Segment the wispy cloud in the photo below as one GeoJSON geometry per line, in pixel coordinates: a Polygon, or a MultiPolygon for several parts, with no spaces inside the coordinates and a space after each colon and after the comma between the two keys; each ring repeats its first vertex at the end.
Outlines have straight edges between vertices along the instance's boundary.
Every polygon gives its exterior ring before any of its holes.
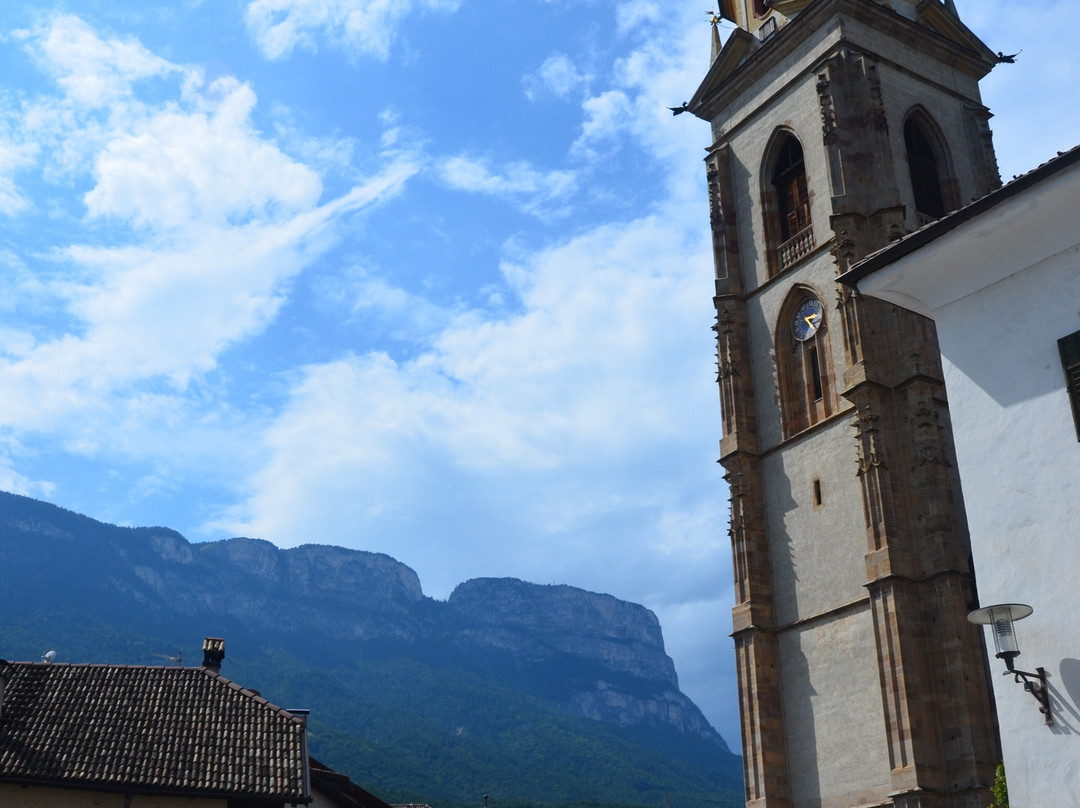
{"type": "Polygon", "coordinates": [[[12,133],[0,131],[0,213],[9,216],[15,215],[29,207],[30,202],[19,190],[16,183],[15,175],[22,168],[32,164],[36,150],[33,144],[27,141],[15,142],[12,133]]]}
{"type": "Polygon", "coordinates": [[[393,340],[424,346],[430,345],[432,340],[455,316],[456,310],[435,303],[420,294],[410,292],[392,283],[390,279],[373,270],[353,267],[340,273],[318,278],[312,286],[320,302],[335,319],[371,331],[376,330],[393,340]]]}
{"type": "Polygon", "coordinates": [[[81,20],[64,15],[26,37],[26,44],[59,87],[60,94],[40,97],[5,112],[10,125],[24,136],[43,133],[42,169],[57,161],[66,164],[77,182],[86,183],[84,225],[73,228],[73,240],[41,255],[8,256],[10,282],[31,286],[42,307],[61,313],[50,328],[13,326],[0,335],[0,420],[7,429],[56,430],[78,451],[89,451],[132,422],[167,421],[173,409],[201,408],[197,397],[185,403],[178,398],[194,378],[216,368],[220,352],[266,328],[284,302],[288,282],[334,243],[336,225],[347,216],[396,195],[419,167],[402,155],[387,157],[382,168],[337,198],[323,200],[320,176],[259,133],[250,121],[257,98],[251,88],[227,76],[204,87],[199,72],[170,65],[133,41],[102,38],[81,20]],[[141,94],[138,85],[150,75],[177,79],[163,95],[141,94]],[[80,149],[80,159],[55,158],[80,149]],[[90,423],[99,437],[85,438],[90,423]]]}
{"type": "Polygon", "coordinates": [[[252,0],[246,7],[245,16],[249,31],[264,55],[272,60],[285,57],[297,48],[316,50],[321,40],[354,58],[365,56],[386,60],[401,22],[421,12],[455,11],[461,0],[252,0]]]}
{"type": "Polygon", "coordinates": [[[581,156],[593,158],[597,157],[601,151],[615,151],[621,146],[621,137],[633,120],[634,112],[632,101],[623,90],[612,89],[585,100],[582,106],[585,116],[581,133],[572,146],[572,153],[581,156]]]}
{"type": "Polygon", "coordinates": [[[27,41],[28,49],[37,57],[42,68],[53,77],[71,102],[87,108],[122,108],[125,102],[133,98],[137,84],[148,79],[182,72],[182,68],[152,53],[134,38],[102,38],[81,18],[68,14],[55,16],[33,32],[23,31],[18,35],[27,41]]]}
{"type": "Polygon", "coordinates": [[[577,188],[577,178],[573,172],[564,170],[538,171],[526,162],[513,162],[498,169],[493,169],[489,160],[460,155],[438,160],[440,177],[449,187],[466,192],[484,194],[508,201],[524,212],[543,217],[557,216],[567,212],[568,199],[577,188]]]}
{"type": "Polygon", "coordinates": [[[18,440],[8,435],[0,435],[0,490],[7,491],[28,496],[48,497],[54,490],[55,486],[49,482],[30,479],[16,470],[16,459],[20,459],[28,453],[18,440]]]}

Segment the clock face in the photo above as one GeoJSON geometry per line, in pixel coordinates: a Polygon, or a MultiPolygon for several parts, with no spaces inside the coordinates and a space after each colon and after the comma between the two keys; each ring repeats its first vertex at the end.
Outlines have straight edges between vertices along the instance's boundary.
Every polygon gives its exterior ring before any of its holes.
{"type": "Polygon", "coordinates": [[[796,311],[792,324],[794,335],[798,341],[805,341],[814,336],[823,320],[823,308],[821,302],[815,298],[810,298],[802,303],[796,311]]]}

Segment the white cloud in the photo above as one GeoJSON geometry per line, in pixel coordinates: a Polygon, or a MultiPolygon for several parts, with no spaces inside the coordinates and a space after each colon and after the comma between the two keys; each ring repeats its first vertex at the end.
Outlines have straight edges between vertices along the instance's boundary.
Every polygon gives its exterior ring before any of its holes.
{"type": "Polygon", "coordinates": [[[31,480],[13,470],[10,458],[0,456],[0,490],[20,495],[41,498],[47,498],[55,491],[55,484],[45,481],[31,480]]]}
{"type": "Polygon", "coordinates": [[[494,172],[489,161],[460,155],[441,160],[438,169],[441,177],[446,184],[458,190],[489,195],[508,201],[525,212],[542,217],[566,213],[566,200],[576,190],[577,180],[573,172],[562,170],[553,170],[545,173],[538,171],[525,162],[513,162],[494,172]]]}
{"type": "Polygon", "coordinates": [[[617,150],[621,145],[621,136],[633,120],[634,111],[632,102],[623,90],[609,90],[588,99],[582,105],[586,116],[582,126],[582,132],[572,146],[572,153],[593,158],[599,155],[600,150],[611,151],[617,150]]]}
{"type": "Polygon", "coordinates": [[[583,119],[580,133],[570,149],[573,156],[590,161],[605,159],[618,150],[635,144],[669,168],[665,173],[675,189],[698,176],[692,166],[692,156],[709,137],[706,125],[688,115],[673,117],[670,110],[689,98],[707,70],[709,53],[708,25],[687,7],[679,14],[673,14],[665,7],[662,17],[655,2],[639,2],[620,10],[634,19],[656,19],[656,25],[644,26],[651,35],[642,38],[638,46],[617,58],[608,71],[609,87],[583,100],[583,119]]]}
{"type": "Polygon", "coordinates": [[[638,33],[645,31],[652,35],[665,20],[670,20],[670,6],[656,2],[656,0],[623,0],[618,5],[618,12],[616,16],[617,29],[621,34],[638,33]]]}
{"type": "Polygon", "coordinates": [[[424,11],[455,11],[461,0],[253,0],[246,6],[245,17],[248,28],[266,58],[277,59],[288,55],[297,47],[315,51],[320,36],[353,58],[368,56],[385,60],[400,25],[407,18],[424,11]]]}
{"type": "MultiPolygon", "coordinates": [[[[31,271],[19,255],[12,248],[0,249],[0,311],[8,311],[34,309],[43,304],[50,294],[47,285],[31,271]]],[[[0,351],[2,347],[6,340],[0,339],[0,351]]],[[[5,329],[5,333],[11,333],[9,329],[5,329]]]]}
{"type": "Polygon", "coordinates": [[[526,95],[530,100],[535,100],[546,94],[550,94],[560,98],[567,98],[580,88],[586,86],[593,78],[589,75],[580,73],[572,60],[565,54],[560,53],[550,56],[536,72],[525,76],[523,81],[526,95]]]}
{"type": "Polygon", "coordinates": [[[250,87],[225,77],[204,88],[197,71],[167,68],[137,43],[100,40],[81,20],[61,16],[27,43],[64,89],[64,98],[33,98],[16,124],[25,132],[48,132],[57,151],[77,142],[85,159],[71,161],[71,168],[93,169],[93,184],[84,197],[91,226],[75,233],[78,240],[44,255],[4,258],[13,270],[6,282],[18,284],[23,298],[63,313],[51,331],[10,328],[0,335],[0,420],[8,429],[51,430],[67,437],[73,450],[91,452],[104,441],[118,443],[126,418],[141,424],[168,417],[177,406],[190,415],[206,403],[177,401],[191,380],[215,368],[221,351],[263,330],[281,307],[289,281],[334,243],[337,226],[346,216],[396,195],[419,167],[409,156],[386,155],[378,173],[360,180],[349,192],[320,204],[321,182],[313,170],[291,158],[256,131],[249,120],[256,100],[250,87]],[[163,100],[146,100],[134,86],[148,74],[174,74],[182,80],[163,100]],[[107,126],[92,113],[104,103],[107,126]],[[63,50],[64,42],[75,42],[76,56],[63,50]],[[90,423],[102,437],[88,439],[90,423]],[[83,80],[105,74],[107,82],[83,80]]]}
{"type": "Polygon", "coordinates": [[[82,106],[94,108],[119,105],[132,97],[135,83],[154,77],[164,76],[177,72],[180,68],[153,54],[134,39],[102,39],[81,19],[73,15],[58,15],[36,31],[29,41],[31,50],[64,90],[70,100],[82,106]]]}
{"type": "Polygon", "coordinates": [[[29,201],[19,190],[15,181],[15,174],[19,169],[32,164],[36,149],[32,143],[17,143],[12,141],[10,133],[0,134],[0,213],[13,216],[29,207],[29,201]]]}
{"type": "Polygon", "coordinates": [[[340,273],[318,278],[312,285],[322,305],[329,310],[334,318],[370,331],[376,326],[391,339],[429,346],[432,335],[440,332],[454,316],[453,310],[432,302],[421,295],[411,293],[393,284],[375,272],[356,267],[340,273]]]}
{"type": "Polygon", "coordinates": [[[321,183],[314,171],[292,160],[252,130],[249,119],[256,100],[250,88],[228,77],[212,84],[200,105],[212,108],[189,111],[167,106],[113,138],[97,157],[95,166],[96,186],[84,197],[90,217],[119,216],[140,225],[174,227],[278,218],[312,206],[321,195],[321,183]]]}
{"type": "Polygon", "coordinates": [[[42,71],[56,81],[60,94],[42,94],[24,99],[20,107],[7,110],[19,142],[33,145],[46,182],[69,183],[82,176],[104,145],[119,132],[127,131],[144,115],[153,110],[139,96],[139,91],[149,87],[152,79],[187,87],[200,82],[198,71],[173,64],[153,54],[135,40],[100,37],[84,20],[72,15],[54,15],[33,30],[19,32],[19,37],[42,71]]]}
{"type": "Polygon", "coordinates": [[[181,390],[194,375],[216,367],[216,356],[231,344],[262,329],[276,313],[283,299],[283,284],[326,248],[327,227],[347,213],[378,202],[397,191],[417,167],[400,163],[335,201],[291,216],[233,227],[200,228],[171,249],[160,243],[122,247],[71,246],[60,254],[91,281],[62,283],[56,287],[81,325],[80,333],[67,333],[0,362],[0,385],[9,393],[0,404],[0,421],[25,428],[40,428],[79,411],[107,406],[109,396],[123,386],[142,380],[160,379],[181,390]]]}
{"type": "MultiPolygon", "coordinates": [[[[282,143],[284,148],[304,163],[320,170],[346,174],[351,171],[359,142],[356,138],[345,136],[316,136],[303,131],[294,120],[294,111],[284,105],[276,104],[274,108],[275,125],[274,130],[277,140],[282,143]]],[[[387,141],[384,139],[384,148],[388,148],[387,141]]]]}
{"type": "Polygon", "coordinates": [[[59,85],[61,95],[21,99],[18,106],[10,99],[0,131],[0,211],[12,216],[30,209],[30,197],[16,185],[17,172],[31,168],[43,159],[46,178],[51,181],[66,180],[84,168],[89,156],[107,136],[111,121],[132,115],[141,106],[135,99],[136,88],[151,79],[182,77],[186,71],[155,55],[133,39],[101,38],[81,19],[71,14],[56,14],[34,29],[14,32],[11,40],[21,42],[43,71],[59,85]]]}
{"type": "Polygon", "coordinates": [[[2,430],[0,434],[0,490],[28,496],[47,497],[51,495],[55,488],[54,484],[48,481],[40,480],[34,481],[15,470],[15,458],[20,458],[26,455],[27,451],[18,440],[7,434],[7,430],[2,430]]]}

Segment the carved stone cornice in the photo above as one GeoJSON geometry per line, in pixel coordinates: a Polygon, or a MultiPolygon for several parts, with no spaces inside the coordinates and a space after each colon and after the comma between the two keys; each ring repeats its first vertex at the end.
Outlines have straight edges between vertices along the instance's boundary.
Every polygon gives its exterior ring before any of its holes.
{"type": "Polygon", "coordinates": [[[958,20],[950,20],[947,30],[923,14],[918,21],[910,20],[873,0],[816,0],[785,24],[765,44],[741,28],[733,30],[686,107],[699,118],[712,121],[724,107],[748,91],[753,84],[782,64],[789,63],[795,51],[814,33],[824,28],[832,16],[843,15],[901,41],[914,52],[950,64],[978,79],[986,75],[997,63],[996,55],[958,20]]]}

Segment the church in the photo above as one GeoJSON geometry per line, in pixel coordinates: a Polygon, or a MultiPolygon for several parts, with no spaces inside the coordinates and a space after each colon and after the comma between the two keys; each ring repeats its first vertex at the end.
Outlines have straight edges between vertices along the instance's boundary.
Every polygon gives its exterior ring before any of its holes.
{"type": "Polygon", "coordinates": [[[838,277],[862,259],[1001,187],[980,80],[1001,60],[962,23],[951,0],[725,0],[716,19],[736,24],[722,45],[715,24],[711,67],[685,110],[712,124],[706,165],[715,265],[716,332],[723,433],[719,456],[730,491],[735,602],[733,624],[739,690],[746,804],[758,808],[977,808],[989,804],[996,766],[1002,759],[987,657],[980,631],[966,616],[980,607],[936,329],[931,319],[838,282],[838,277]]]}

